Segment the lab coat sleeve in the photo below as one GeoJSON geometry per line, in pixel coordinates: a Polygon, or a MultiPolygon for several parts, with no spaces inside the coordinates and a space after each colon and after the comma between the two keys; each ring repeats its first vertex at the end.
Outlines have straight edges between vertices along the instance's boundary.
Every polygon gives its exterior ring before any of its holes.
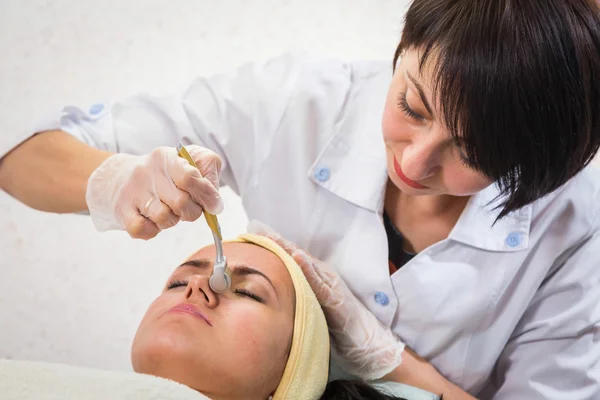
{"type": "Polygon", "coordinates": [[[269,150],[281,120],[291,99],[299,86],[305,91],[327,92],[319,86],[335,85],[343,80],[335,77],[346,75],[343,62],[320,62],[304,53],[289,53],[263,63],[252,63],[244,65],[231,73],[197,79],[177,94],[161,97],[141,94],[118,101],[84,108],[72,106],[65,107],[55,119],[36,127],[36,132],[57,129],[61,129],[91,146],[108,151],[133,154],[144,154],[159,146],[175,146],[180,139],[184,144],[195,144],[207,147],[219,154],[223,160],[222,183],[229,186],[239,194],[243,194],[245,187],[256,173],[269,150]],[[334,78],[325,82],[319,78],[319,73],[313,74],[305,72],[308,67],[334,78]]]}
{"type": "Polygon", "coordinates": [[[499,358],[492,380],[494,400],[524,399],[531,400],[595,400],[600,399],[600,231],[591,236],[556,270],[551,272],[539,289],[499,358]]]}

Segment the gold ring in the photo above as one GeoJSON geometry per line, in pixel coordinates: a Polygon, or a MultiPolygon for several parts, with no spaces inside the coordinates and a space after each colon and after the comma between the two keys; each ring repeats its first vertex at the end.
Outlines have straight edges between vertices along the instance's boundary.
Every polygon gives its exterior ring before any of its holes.
{"type": "Polygon", "coordinates": [[[151,205],[154,200],[154,199],[153,195],[146,203],[143,210],[142,215],[145,215],[143,216],[148,217],[149,211],[149,209],[151,205]]]}

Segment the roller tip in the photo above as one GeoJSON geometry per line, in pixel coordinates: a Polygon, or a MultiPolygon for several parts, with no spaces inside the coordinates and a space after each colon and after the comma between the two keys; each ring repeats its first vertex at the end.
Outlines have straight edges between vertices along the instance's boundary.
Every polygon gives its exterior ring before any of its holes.
{"type": "Polygon", "coordinates": [[[225,274],[221,275],[213,274],[209,279],[209,285],[211,289],[215,292],[221,293],[227,291],[231,286],[231,281],[229,277],[225,274]]]}

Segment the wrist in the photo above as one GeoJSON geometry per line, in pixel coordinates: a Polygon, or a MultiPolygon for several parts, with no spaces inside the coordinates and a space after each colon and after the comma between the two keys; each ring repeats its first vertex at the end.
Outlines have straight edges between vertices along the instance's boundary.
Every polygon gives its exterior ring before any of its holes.
{"type": "Polygon", "coordinates": [[[414,353],[411,349],[406,348],[402,355],[402,363],[389,373],[383,377],[383,380],[402,383],[422,389],[438,395],[448,394],[450,382],[447,380],[428,362],[414,353]]]}
{"type": "Polygon", "coordinates": [[[403,354],[403,361],[399,366],[383,378],[385,380],[407,384],[427,391],[443,397],[444,400],[477,400],[477,399],[444,377],[431,363],[420,357],[410,349],[406,348],[403,354]]]}

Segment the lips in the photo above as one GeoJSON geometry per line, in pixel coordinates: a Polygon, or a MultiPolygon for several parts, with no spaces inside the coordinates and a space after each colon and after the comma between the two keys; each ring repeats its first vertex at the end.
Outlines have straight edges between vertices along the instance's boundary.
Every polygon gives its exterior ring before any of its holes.
{"type": "Polygon", "coordinates": [[[212,326],[212,324],[204,314],[200,311],[198,307],[192,304],[188,303],[182,303],[174,307],[169,310],[168,313],[177,313],[190,315],[204,321],[210,326],[212,326]]]}
{"type": "Polygon", "coordinates": [[[416,189],[424,189],[428,187],[426,186],[422,185],[412,180],[405,176],[395,156],[393,158],[395,171],[401,180],[409,186],[416,189]]]}

